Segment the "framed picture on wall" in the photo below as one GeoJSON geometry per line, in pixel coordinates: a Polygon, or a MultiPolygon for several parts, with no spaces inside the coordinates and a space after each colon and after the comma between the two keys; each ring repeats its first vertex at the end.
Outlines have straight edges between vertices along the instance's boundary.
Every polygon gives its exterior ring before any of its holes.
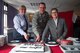
{"type": "Polygon", "coordinates": [[[32,22],[32,18],[34,14],[35,13],[30,13],[28,14],[29,18],[29,22],[32,22]]]}

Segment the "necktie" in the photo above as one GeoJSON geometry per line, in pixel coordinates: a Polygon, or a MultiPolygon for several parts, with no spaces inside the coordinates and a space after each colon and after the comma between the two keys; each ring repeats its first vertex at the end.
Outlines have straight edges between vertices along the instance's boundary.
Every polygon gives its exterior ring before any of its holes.
{"type": "Polygon", "coordinates": [[[22,17],[24,17],[26,24],[26,31],[28,28],[28,23],[25,15],[22,17]]]}

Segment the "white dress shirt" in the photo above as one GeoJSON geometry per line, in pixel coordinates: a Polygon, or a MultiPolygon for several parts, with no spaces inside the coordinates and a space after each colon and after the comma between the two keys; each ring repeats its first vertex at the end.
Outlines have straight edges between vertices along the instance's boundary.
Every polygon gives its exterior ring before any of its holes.
{"type": "Polygon", "coordinates": [[[56,27],[57,27],[58,18],[54,19],[53,19],[55,23],[56,27]]]}
{"type": "MultiPolygon", "coordinates": [[[[26,22],[23,16],[19,14],[18,14],[14,17],[13,21],[14,25],[14,27],[17,31],[19,33],[22,35],[25,35],[27,33],[23,31],[26,30],[26,22]]],[[[27,18],[26,19],[28,22],[27,18]]]]}

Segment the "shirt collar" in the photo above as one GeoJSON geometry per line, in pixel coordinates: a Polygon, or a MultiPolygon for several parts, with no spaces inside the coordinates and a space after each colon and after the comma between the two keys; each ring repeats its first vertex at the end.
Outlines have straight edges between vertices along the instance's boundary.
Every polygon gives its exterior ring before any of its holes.
{"type": "Polygon", "coordinates": [[[43,14],[42,14],[39,12],[40,15],[46,14],[44,13],[47,11],[44,11],[43,14]]]}
{"type": "Polygon", "coordinates": [[[22,16],[26,15],[24,14],[25,15],[19,14],[17,15],[22,16]]]}
{"type": "Polygon", "coordinates": [[[53,17],[53,20],[58,20],[58,18],[54,19],[53,17]]]}

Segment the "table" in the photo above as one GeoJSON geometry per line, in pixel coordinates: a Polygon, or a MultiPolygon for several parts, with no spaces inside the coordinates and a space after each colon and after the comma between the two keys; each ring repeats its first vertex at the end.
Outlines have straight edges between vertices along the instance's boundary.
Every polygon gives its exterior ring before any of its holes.
{"type": "MultiPolygon", "coordinates": [[[[14,46],[5,45],[2,47],[0,47],[0,53],[9,53],[10,52],[13,47],[14,49],[14,46]]],[[[61,50],[59,46],[50,46],[51,53],[63,53],[61,50]]]]}

